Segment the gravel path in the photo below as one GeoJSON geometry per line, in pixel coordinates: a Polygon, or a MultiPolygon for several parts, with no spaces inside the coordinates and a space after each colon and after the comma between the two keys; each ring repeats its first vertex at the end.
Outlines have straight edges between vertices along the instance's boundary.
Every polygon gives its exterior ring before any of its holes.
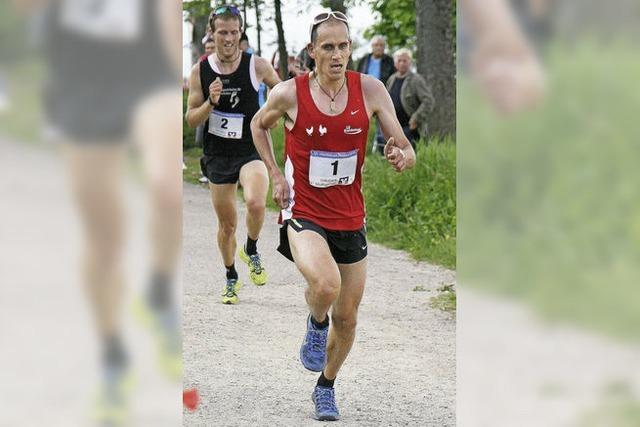
{"type": "MultiPolygon", "coordinates": [[[[65,162],[51,146],[10,142],[0,136],[0,193],[2,197],[0,212],[0,385],[0,426],[45,426],[49,427],[92,426],[93,403],[99,382],[100,345],[96,337],[94,322],[80,276],[82,242],[81,223],[70,191],[65,162]]],[[[154,343],[149,332],[134,321],[129,309],[133,298],[141,294],[146,283],[148,259],[147,219],[144,189],[139,184],[127,182],[125,200],[127,215],[126,273],[125,303],[122,314],[124,341],[130,357],[134,385],[129,403],[131,407],[131,426],[174,427],[181,423],[180,383],[169,381],[156,370],[154,343]]]]}
{"type": "MultiPolygon", "coordinates": [[[[259,246],[269,274],[269,284],[260,288],[250,284],[247,268],[238,260],[240,279],[245,285],[239,293],[240,304],[228,307],[219,302],[223,281],[223,269],[215,241],[216,224],[207,189],[185,183],[183,200],[184,224],[184,294],[183,307],[185,387],[198,387],[201,403],[197,411],[184,413],[184,425],[193,426],[280,425],[295,426],[316,425],[310,395],[318,375],[304,369],[298,359],[298,351],[304,334],[307,311],[303,293],[304,280],[293,264],[276,252],[278,230],[275,213],[268,211],[259,246]]],[[[405,253],[370,243],[367,286],[359,313],[358,330],[354,346],[336,381],[337,401],[342,417],[341,425],[390,425],[455,426],[455,318],[451,314],[430,308],[429,299],[441,285],[455,282],[455,272],[428,264],[413,261],[405,253]],[[416,286],[425,287],[425,292],[413,291],[416,286]]],[[[240,220],[237,234],[240,243],[246,235],[244,205],[238,202],[240,220]]]]}

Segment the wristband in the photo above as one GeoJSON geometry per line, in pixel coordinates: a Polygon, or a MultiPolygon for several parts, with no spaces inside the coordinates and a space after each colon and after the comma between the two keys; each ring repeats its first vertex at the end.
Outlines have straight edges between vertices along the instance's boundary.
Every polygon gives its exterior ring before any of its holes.
{"type": "Polygon", "coordinates": [[[214,103],[212,100],[211,96],[209,96],[208,99],[209,104],[212,106],[217,106],[218,104],[219,103],[214,103]]]}

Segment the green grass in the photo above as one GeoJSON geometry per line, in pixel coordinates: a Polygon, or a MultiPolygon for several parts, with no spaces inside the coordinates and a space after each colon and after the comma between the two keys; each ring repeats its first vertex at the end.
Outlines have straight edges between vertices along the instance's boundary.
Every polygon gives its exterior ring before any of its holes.
{"type": "MultiPolygon", "coordinates": [[[[414,169],[400,174],[396,173],[382,157],[367,152],[363,183],[366,204],[368,237],[373,241],[393,248],[405,250],[418,260],[425,260],[454,269],[456,262],[456,199],[455,171],[456,153],[455,144],[450,141],[440,142],[433,141],[427,146],[420,145],[417,154],[417,164],[414,169]]],[[[197,159],[200,155],[201,150],[197,148],[185,149],[185,162],[189,168],[185,173],[185,181],[196,182],[199,175],[199,167],[197,159]]],[[[274,144],[274,152],[278,165],[282,170],[284,164],[283,151],[283,127],[282,122],[271,131],[274,144]]],[[[267,199],[267,207],[272,210],[279,210],[271,198],[271,187],[267,199]]],[[[371,124],[369,134],[369,147],[375,133],[375,127],[371,124]]]]}
{"type": "Polygon", "coordinates": [[[459,265],[460,280],[469,285],[516,297],[534,307],[547,319],[577,324],[612,335],[637,341],[640,324],[640,250],[640,201],[637,190],[640,174],[637,164],[640,135],[636,114],[640,106],[640,94],[637,77],[640,73],[640,59],[635,48],[618,43],[603,45],[593,42],[583,42],[569,47],[558,45],[548,49],[546,61],[548,79],[544,104],[534,111],[506,118],[493,111],[471,85],[461,80],[458,103],[459,185],[459,207],[462,236],[457,249],[464,262],[459,265]]]}
{"type": "Polygon", "coordinates": [[[640,420],[640,402],[631,398],[623,399],[608,400],[594,408],[581,415],[575,425],[583,427],[634,427],[638,426],[638,420],[640,420]]]}
{"type": "Polygon", "coordinates": [[[3,134],[25,142],[31,142],[37,140],[40,136],[43,122],[42,117],[43,101],[42,84],[44,71],[41,63],[35,59],[24,59],[7,67],[6,74],[9,83],[10,109],[5,113],[0,115],[0,128],[3,134]]]}
{"type": "Polygon", "coordinates": [[[201,176],[200,159],[202,152],[200,148],[195,147],[183,151],[183,159],[185,166],[186,164],[187,169],[183,170],[183,180],[192,184],[201,185],[198,180],[201,176]]]}
{"type": "Polygon", "coordinates": [[[419,143],[417,154],[417,162],[414,169],[397,174],[382,157],[369,156],[364,175],[364,190],[367,212],[367,230],[371,240],[391,247],[408,251],[416,259],[425,260],[451,268],[456,266],[456,145],[449,141],[441,142],[432,141],[427,147],[419,143]]]}
{"type": "Polygon", "coordinates": [[[455,313],[457,309],[457,299],[456,292],[454,287],[451,283],[450,285],[444,285],[438,289],[438,295],[430,298],[429,303],[430,307],[436,309],[452,313],[455,313]]]}

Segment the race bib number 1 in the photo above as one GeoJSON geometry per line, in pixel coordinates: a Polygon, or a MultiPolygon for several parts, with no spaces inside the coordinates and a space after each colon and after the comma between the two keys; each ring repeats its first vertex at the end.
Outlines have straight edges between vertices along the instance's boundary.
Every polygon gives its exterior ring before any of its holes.
{"type": "Polygon", "coordinates": [[[244,114],[237,114],[221,112],[212,109],[209,119],[209,133],[213,134],[220,137],[231,139],[242,139],[244,114]]]}
{"type": "Polygon", "coordinates": [[[350,185],[354,182],[357,164],[357,158],[358,150],[346,152],[337,152],[315,151],[310,151],[309,181],[312,186],[319,188],[324,188],[336,185],[350,185]]]}

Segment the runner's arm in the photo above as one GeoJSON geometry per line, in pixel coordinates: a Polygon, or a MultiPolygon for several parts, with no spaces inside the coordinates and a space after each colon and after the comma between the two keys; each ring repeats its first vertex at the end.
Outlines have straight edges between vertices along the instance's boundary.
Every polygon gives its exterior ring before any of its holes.
{"type": "MultiPolygon", "coordinates": [[[[289,203],[289,189],[286,181],[275,160],[272,139],[269,130],[277,125],[280,118],[285,115],[291,107],[292,98],[289,93],[291,85],[285,82],[274,87],[269,98],[265,104],[254,116],[251,122],[251,128],[254,145],[266,166],[272,182],[272,195],[275,202],[283,209],[287,207],[289,203]]],[[[295,104],[295,85],[293,88],[293,101],[295,104]]]]}
{"type": "Polygon", "coordinates": [[[263,58],[256,56],[255,61],[256,72],[258,76],[260,81],[263,81],[269,88],[273,88],[277,84],[281,82],[281,80],[275,70],[267,60],[263,58]]]}
{"type": "Polygon", "coordinates": [[[189,79],[189,92],[187,104],[186,120],[188,125],[193,128],[195,128],[206,121],[213,107],[208,101],[204,99],[200,79],[199,64],[195,64],[192,69],[189,79]]]}
{"type": "Polygon", "coordinates": [[[367,104],[370,106],[372,113],[376,115],[381,127],[384,136],[387,141],[384,152],[387,159],[396,171],[400,172],[406,169],[412,168],[415,164],[415,153],[411,145],[405,135],[398,121],[393,103],[387,90],[382,82],[374,78],[363,75],[362,82],[364,91],[367,95],[367,104]]]}

